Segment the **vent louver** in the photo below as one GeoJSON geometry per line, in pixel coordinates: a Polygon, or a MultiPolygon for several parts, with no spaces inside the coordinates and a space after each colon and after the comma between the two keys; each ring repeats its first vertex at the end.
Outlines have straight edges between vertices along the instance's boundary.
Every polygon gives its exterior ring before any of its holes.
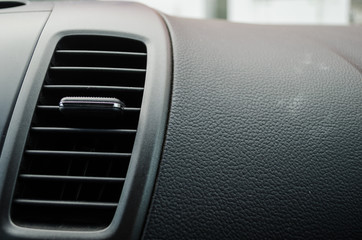
{"type": "Polygon", "coordinates": [[[44,83],[33,118],[20,168],[12,205],[11,216],[14,223],[21,226],[54,229],[101,229],[106,227],[111,223],[120,198],[128,167],[135,138],[142,99],[146,67],[146,47],[142,42],[123,38],[100,36],[69,36],[63,38],[58,44],[52,58],[44,83]],[[102,97],[117,98],[125,104],[122,114],[110,117],[102,114],[91,116],[71,116],[61,113],[58,106],[60,101],[63,97],[102,97]]]}

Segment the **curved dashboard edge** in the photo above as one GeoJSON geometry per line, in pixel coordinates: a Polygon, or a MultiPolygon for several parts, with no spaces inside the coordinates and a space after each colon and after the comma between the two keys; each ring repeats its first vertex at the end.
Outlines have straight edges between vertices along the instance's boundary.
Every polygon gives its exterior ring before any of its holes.
{"type": "Polygon", "coordinates": [[[38,39],[43,28],[50,13],[51,12],[28,12],[20,14],[18,13],[10,13],[4,14],[0,10],[0,18],[1,32],[0,45],[2,49],[0,57],[0,64],[2,67],[0,74],[0,83],[2,87],[0,89],[0,107],[1,111],[0,120],[0,154],[2,149],[8,126],[10,119],[18,93],[38,39]],[[16,22],[16,26],[15,28],[14,22],[16,22]]]}

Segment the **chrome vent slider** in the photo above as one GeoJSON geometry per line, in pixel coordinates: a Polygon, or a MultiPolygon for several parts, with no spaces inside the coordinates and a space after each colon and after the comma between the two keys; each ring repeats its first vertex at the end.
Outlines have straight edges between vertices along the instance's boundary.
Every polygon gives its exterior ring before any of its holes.
{"type": "Polygon", "coordinates": [[[125,105],[123,102],[116,98],[100,97],[65,97],[60,100],[59,105],[59,110],[63,113],[69,114],[80,113],[84,114],[85,113],[101,113],[103,114],[108,113],[112,114],[117,113],[121,113],[125,105]]]}

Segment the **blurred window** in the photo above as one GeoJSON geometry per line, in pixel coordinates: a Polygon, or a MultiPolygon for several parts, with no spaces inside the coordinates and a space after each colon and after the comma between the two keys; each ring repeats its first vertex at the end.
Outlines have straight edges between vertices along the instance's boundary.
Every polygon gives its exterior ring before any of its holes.
{"type": "MultiPolygon", "coordinates": [[[[336,25],[362,24],[362,0],[130,0],[128,1],[140,2],[170,15],[192,18],[219,18],[237,22],[249,23],[272,24],[295,24],[336,25]]],[[[43,1],[41,0],[30,0],[33,1],[43,1]]],[[[116,1],[123,1],[121,0],[113,0],[116,1]]]]}

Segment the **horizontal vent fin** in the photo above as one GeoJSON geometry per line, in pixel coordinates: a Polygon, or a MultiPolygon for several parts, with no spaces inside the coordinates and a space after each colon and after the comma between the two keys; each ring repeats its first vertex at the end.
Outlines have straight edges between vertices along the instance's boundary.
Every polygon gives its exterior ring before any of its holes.
{"type": "Polygon", "coordinates": [[[34,150],[27,150],[26,149],[25,154],[31,155],[46,156],[50,156],[50,157],[55,155],[58,156],[64,156],[85,157],[90,158],[94,157],[98,158],[99,157],[104,158],[108,158],[112,157],[117,158],[130,157],[132,153],[114,153],[106,152],[108,153],[96,152],[90,152],[70,151],[54,151],[34,150]]]}
{"type": "MultiPolygon", "coordinates": [[[[59,107],[57,106],[52,106],[42,105],[38,105],[37,108],[41,109],[50,110],[54,110],[58,111],[59,109],[59,107]]],[[[142,109],[138,108],[135,108],[125,107],[124,106],[123,111],[128,112],[138,112],[142,109]]]]}
{"type": "Polygon", "coordinates": [[[139,69],[135,68],[134,69],[130,68],[126,68],[104,67],[79,67],[75,66],[73,67],[69,66],[65,66],[63,67],[50,67],[50,70],[61,71],[88,71],[107,72],[120,72],[139,73],[143,73],[147,70],[143,69],[139,69]]]}
{"type": "Polygon", "coordinates": [[[23,179],[37,180],[44,181],[60,181],[67,182],[71,181],[76,182],[113,182],[117,183],[120,182],[124,182],[125,178],[119,178],[101,177],[97,177],[77,176],[69,176],[49,175],[44,175],[24,174],[20,174],[19,177],[23,179]]]}
{"type": "Polygon", "coordinates": [[[65,54],[69,54],[74,55],[72,54],[85,55],[112,55],[131,56],[137,56],[137,57],[141,56],[145,56],[147,55],[146,53],[138,52],[130,52],[112,51],[98,51],[80,50],[57,50],[56,53],[65,54]]]}
{"type": "Polygon", "coordinates": [[[67,133],[86,134],[135,134],[137,130],[129,129],[96,129],[74,128],[70,128],[50,127],[33,127],[32,126],[31,131],[40,132],[50,133],[54,132],[67,133]]]}
{"type": "Polygon", "coordinates": [[[82,36],[65,36],[58,44],[54,52],[34,114],[18,177],[11,213],[12,221],[20,226],[50,229],[66,229],[95,230],[107,227],[111,222],[119,202],[126,176],[137,131],[145,83],[147,54],[145,45],[141,42],[130,39],[104,36],[82,36]],[[115,98],[122,102],[122,109],[115,115],[108,115],[101,112],[90,115],[62,112],[58,103],[65,97],[115,98]]]}
{"type": "Polygon", "coordinates": [[[43,88],[48,90],[62,90],[67,89],[72,90],[76,89],[77,90],[84,90],[82,91],[88,90],[105,91],[120,92],[124,93],[125,92],[142,92],[143,90],[143,88],[139,87],[124,87],[106,86],[102,86],[84,85],[44,85],[43,88]]]}
{"type": "Polygon", "coordinates": [[[86,202],[66,201],[48,201],[44,200],[24,199],[15,199],[14,202],[18,204],[27,205],[38,205],[42,206],[46,205],[48,206],[73,207],[86,207],[91,208],[95,207],[100,208],[116,208],[118,204],[118,203],[95,202],[86,202]]]}

